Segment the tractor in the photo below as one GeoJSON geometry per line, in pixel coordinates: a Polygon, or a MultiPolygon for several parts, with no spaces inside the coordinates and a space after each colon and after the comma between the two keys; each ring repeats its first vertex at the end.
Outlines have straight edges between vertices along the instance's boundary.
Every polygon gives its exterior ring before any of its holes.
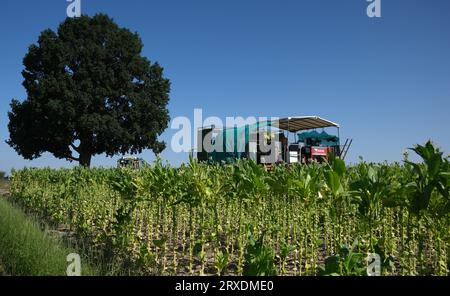
{"type": "Polygon", "coordinates": [[[144,159],[132,156],[124,156],[117,161],[117,167],[120,168],[131,168],[137,170],[141,169],[147,166],[148,166],[148,164],[144,159]]]}

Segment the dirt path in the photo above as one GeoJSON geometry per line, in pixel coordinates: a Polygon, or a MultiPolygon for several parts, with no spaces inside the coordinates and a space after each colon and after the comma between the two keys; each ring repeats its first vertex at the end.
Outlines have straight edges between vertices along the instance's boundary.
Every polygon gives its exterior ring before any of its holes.
{"type": "Polygon", "coordinates": [[[0,181],[0,197],[9,197],[10,195],[9,187],[9,183],[7,182],[0,181]]]}
{"type": "Polygon", "coordinates": [[[7,275],[4,269],[0,263],[0,276],[6,276],[7,275]]]}

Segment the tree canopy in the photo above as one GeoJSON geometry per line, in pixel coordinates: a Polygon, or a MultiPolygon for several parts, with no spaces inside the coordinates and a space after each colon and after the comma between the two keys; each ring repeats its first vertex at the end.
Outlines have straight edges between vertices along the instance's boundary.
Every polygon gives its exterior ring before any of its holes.
{"type": "Polygon", "coordinates": [[[170,89],[170,81],[163,76],[163,68],[157,63],[153,63],[142,55],[143,44],[138,34],[124,28],[120,28],[110,17],[99,13],[93,17],[83,16],[76,18],[69,18],[59,26],[57,32],[47,29],[40,34],[37,44],[33,44],[24,58],[23,85],[27,92],[27,98],[22,102],[13,98],[9,114],[9,125],[10,139],[6,142],[27,160],[35,159],[48,151],[58,158],[78,162],[84,166],[90,166],[92,156],[104,153],[111,157],[120,153],[139,153],[148,148],[159,154],[165,147],[165,143],[157,139],[167,127],[169,120],[168,104],[170,89]]]}

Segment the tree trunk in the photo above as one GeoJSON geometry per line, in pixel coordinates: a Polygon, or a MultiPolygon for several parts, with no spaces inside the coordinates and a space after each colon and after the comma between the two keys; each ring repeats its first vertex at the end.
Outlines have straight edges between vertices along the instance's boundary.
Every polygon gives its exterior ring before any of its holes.
{"type": "Polygon", "coordinates": [[[90,142],[84,138],[82,139],[80,139],[80,143],[77,151],[79,154],[79,164],[84,167],[87,168],[89,168],[91,164],[92,154],[90,147],[91,147],[89,144],[90,142]]]}
{"type": "Polygon", "coordinates": [[[88,168],[90,167],[91,163],[92,154],[88,152],[81,152],[79,157],[80,161],[79,162],[81,166],[88,168]]]}

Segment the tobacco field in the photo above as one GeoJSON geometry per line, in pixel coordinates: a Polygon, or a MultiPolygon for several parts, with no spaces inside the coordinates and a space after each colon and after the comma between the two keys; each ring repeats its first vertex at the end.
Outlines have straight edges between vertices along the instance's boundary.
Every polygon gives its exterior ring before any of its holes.
{"type": "Polygon", "coordinates": [[[122,169],[26,169],[12,173],[11,198],[20,206],[51,224],[65,229],[76,243],[84,246],[97,261],[115,262],[123,273],[134,275],[290,275],[294,276],[337,275],[367,275],[368,254],[378,254],[381,275],[448,275],[450,262],[450,160],[430,143],[412,149],[422,160],[419,164],[406,160],[395,164],[362,162],[348,167],[341,159],[332,159],[329,164],[298,165],[289,167],[279,166],[270,171],[250,161],[240,161],[231,165],[211,165],[199,163],[193,160],[177,169],[159,162],[142,170],[122,169]]]}

